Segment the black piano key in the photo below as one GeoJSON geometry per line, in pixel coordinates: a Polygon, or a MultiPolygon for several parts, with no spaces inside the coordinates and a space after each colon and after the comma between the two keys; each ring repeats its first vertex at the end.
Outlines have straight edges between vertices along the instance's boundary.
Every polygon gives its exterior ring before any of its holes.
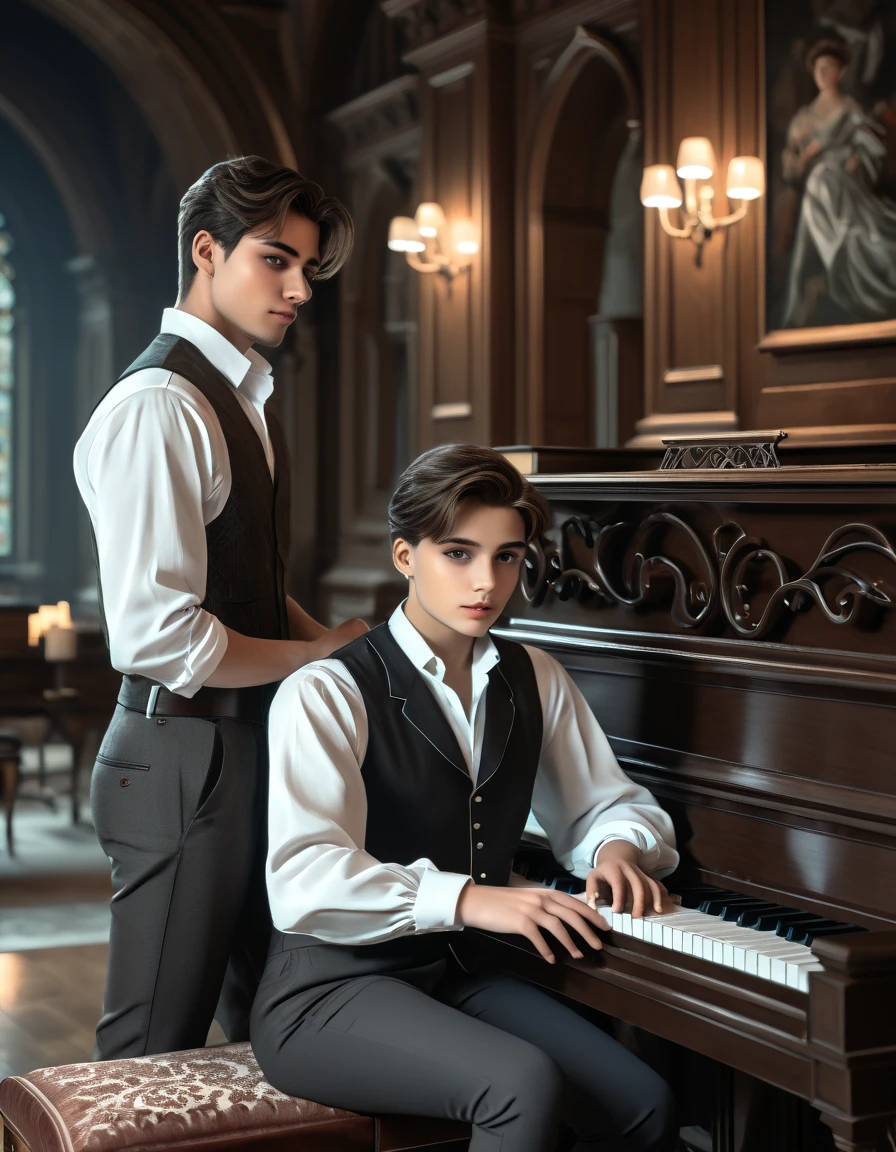
{"type": "Polygon", "coordinates": [[[861,932],[867,930],[856,926],[844,924],[836,926],[806,931],[805,939],[798,942],[809,945],[815,937],[820,937],[861,932]]]}
{"type": "Polygon", "coordinates": [[[749,926],[755,931],[778,933],[781,926],[800,921],[803,914],[793,910],[782,913],[761,914],[757,921],[749,926]]]}
{"type": "Polygon", "coordinates": [[[699,907],[699,912],[711,915],[720,915],[725,907],[731,907],[738,904],[744,907],[754,906],[758,903],[763,903],[752,897],[724,894],[702,901],[699,907]]]}
{"type": "Polygon", "coordinates": [[[792,923],[781,926],[787,931],[781,933],[789,941],[800,943],[805,943],[805,936],[815,928],[822,929],[844,926],[826,918],[818,917],[814,919],[792,923]]]}
{"type": "Polygon", "coordinates": [[[723,896],[737,897],[739,894],[721,889],[707,886],[675,886],[675,894],[680,896],[682,907],[697,909],[704,900],[723,896]]]}
{"type": "Polygon", "coordinates": [[[760,931],[775,931],[779,920],[789,915],[799,914],[798,910],[780,905],[769,904],[765,908],[745,910],[738,918],[737,922],[739,926],[750,928],[760,931]]]}
{"type": "Polygon", "coordinates": [[[765,902],[756,900],[742,903],[734,903],[726,904],[723,908],[720,915],[720,919],[727,922],[737,922],[740,916],[747,911],[768,907],[768,902],[765,902]]]}
{"type": "Polygon", "coordinates": [[[788,940],[793,938],[788,934],[792,931],[796,933],[807,930],[811,926],[825,927],[834,926],[838,923],[822,917],[814,913],[802,913],[796,916],[780,921],[776,930],[778,935],[788,940]]]}

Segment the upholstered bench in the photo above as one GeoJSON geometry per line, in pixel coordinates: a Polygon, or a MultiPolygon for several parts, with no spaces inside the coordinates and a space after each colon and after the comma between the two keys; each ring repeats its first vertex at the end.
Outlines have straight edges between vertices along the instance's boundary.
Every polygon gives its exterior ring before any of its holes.
{"type": "Polygon", "coordinates": [[[46,1068],[0,1081],[0,1127],[3,1152],[193,1152],[222,1148],[251,1152],[385,1152],[438,1146],[464,1148],[470,1127],[452,1122],[404,1117],[368,1117],[286,1096],[265,1081],[248,1044],[244,1043],[155,1056],[46,1068]]]}

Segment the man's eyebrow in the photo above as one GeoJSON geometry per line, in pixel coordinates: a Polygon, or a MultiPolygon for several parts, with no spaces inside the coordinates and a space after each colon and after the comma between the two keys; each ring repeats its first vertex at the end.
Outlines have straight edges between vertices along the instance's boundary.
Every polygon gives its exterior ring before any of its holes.
{"type": "MultiPolygon", "coordinates": [[[[262,238],[260,242],[280,250],[298,259],[301,258],[299,252],[290,246],[280,241],[272,239],[262,238]]],[[[320,259],[317,257],[313,257],[305,262],[306,266],[311,265],[320,266],[320,259]]]]}
{"type": "MultiPolygon", "coordinates": [[[[441,545],[454,544],[477,548],[482,546],[478,543],[470,539],[453,537],[440,541],[441,545]]],[[[514,548],[526,548],[525,541],[513,541],[502,544],[495,551],[502,551],[514,548]]]]}

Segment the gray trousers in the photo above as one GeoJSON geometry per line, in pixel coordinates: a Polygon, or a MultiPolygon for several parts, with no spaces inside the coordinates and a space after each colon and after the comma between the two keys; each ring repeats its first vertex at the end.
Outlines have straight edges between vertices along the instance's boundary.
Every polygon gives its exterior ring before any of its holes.
{"type": "Polygon", "coordinates": [[[100,842],[112,862],[113,900],[109,960],[102,1018],[97,1028],[95,1059],[110,1059],[202,1047],[215,1014],[230,1040],[247,1040],[249,1012],[265,959],[271,929],[264,882],[267,758],[265,727],[244,721],[148,717],[119,705],[102,743],[91,779],[91,811],[100,842]]]}
{"type": "Polygon", "coordinates": [[[343,983],[309,1008],[307,995],[290,996],[288,953],[271,956],[252,1014],[252,1047],[269,1082],[288,1094],[366,1114],[393,1113],[448,1118],[472,1123],[471,1152],[552,1152],[563,1122],[576,1133],[575,1152],[671,1152],[677,1141],[674,1104],[667,1084],[635,1056],[586,1019],[537,988],[495,972],[464,973],[453,961],[430,991],[393,976],[364,977],[343,983]]]}

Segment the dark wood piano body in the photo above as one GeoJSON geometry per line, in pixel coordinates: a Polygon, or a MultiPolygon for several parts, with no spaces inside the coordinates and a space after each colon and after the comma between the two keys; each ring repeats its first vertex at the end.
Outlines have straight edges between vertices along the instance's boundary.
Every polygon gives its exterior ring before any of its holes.
{"type": "Polygon", "coordinates": [[[596,959],[550,966],[509,942],[486,938],[478,945],[514,971],[801,1098],[819,1110],[841,1149],[875,1147],[896,1107],[896,512],[896,466],[819,466],[807,465],[752,471],[631,472],[534,477],[552,507],[553,527],[541,548],[532,551],[523,587],[509,606],[499,633],[547,648],[566,666],[587,697],[629,775],[651,788],[676,821],[684,875],[865,927],[869,932],[814,941],[826,971],[811,974],[809,995],[631,940],[612,940],[596,959]]]}

